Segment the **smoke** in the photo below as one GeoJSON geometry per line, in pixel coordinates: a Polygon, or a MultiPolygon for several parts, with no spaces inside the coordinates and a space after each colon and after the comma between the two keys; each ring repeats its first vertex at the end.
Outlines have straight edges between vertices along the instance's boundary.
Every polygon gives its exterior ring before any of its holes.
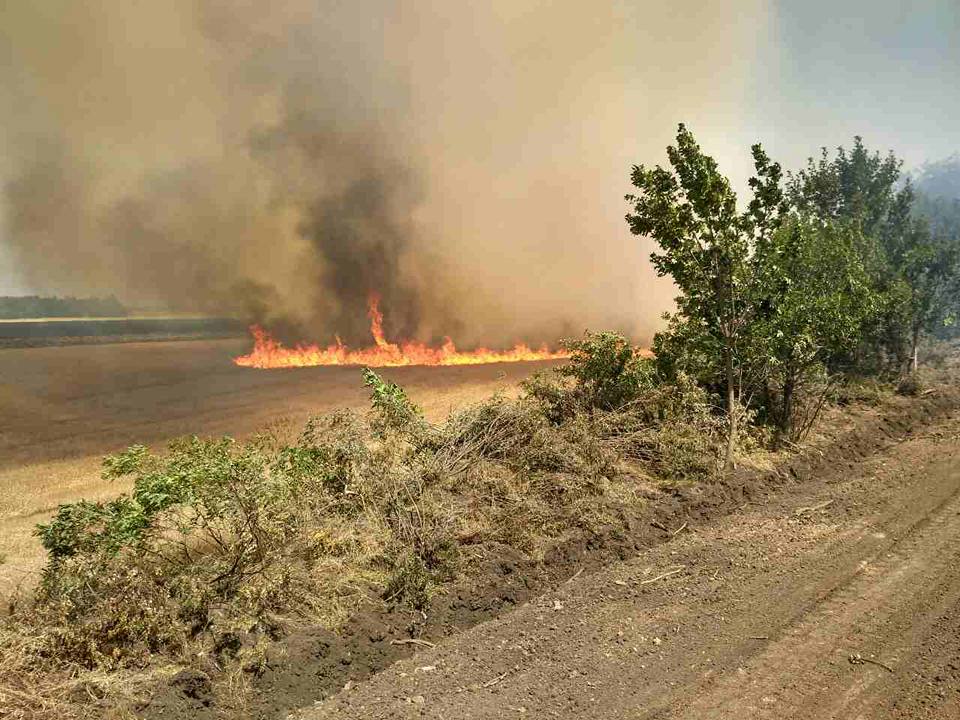
{"type": "Polygon", "coordinates": [[[541,0],[492,0],[486,3],[425,3],[408,0],[274,0],[186,0],[173,4],[124,0],[41,0],[0,6],[0,173],[4,199],[0,257],[9,259],[16,282],[44,293],[114,293],[129,303],[242,315],[305,340],[367,341],[366,300],[371,291],[381,296],[388,335],[428,340],[449,334],[461,345],[550,340],[588,328],[615,327],[641,337],[654,327],[672,292],[647,264],[648,246],[625,231],[623,199],[632,162],[658,162],[678,120],[686,120],[720,143],[740,117],[755,37],[766,21],[763,0],[735,2],[740,12],[692,0],[672,3],[564,3],[541,0]]]}

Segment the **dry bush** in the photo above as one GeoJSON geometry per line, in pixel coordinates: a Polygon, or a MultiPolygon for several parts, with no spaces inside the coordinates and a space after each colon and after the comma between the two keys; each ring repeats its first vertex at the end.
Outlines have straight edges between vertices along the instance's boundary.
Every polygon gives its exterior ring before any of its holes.
{"type": "MultiPolygon", "coordinates": [[[[601,474],[610,475],[613,464],[626,460],[641,463],[647,474],[664,479],[708,479],[717,473],[725,420],[715,412],[707,393],[689,378],[681,374],[675,382],[641,386],[614,411],[601,411],[577,401],[564,401],[575,408],[570,418],[561,425],[569,434],[573,430],[573,444],[590,459],[593,466],[604,469],[601,474]]],[[[536,388],[538,398],[562,395],[563,387],[557,383],[551,388],[547,380],[539,378],[536,388]]]]}

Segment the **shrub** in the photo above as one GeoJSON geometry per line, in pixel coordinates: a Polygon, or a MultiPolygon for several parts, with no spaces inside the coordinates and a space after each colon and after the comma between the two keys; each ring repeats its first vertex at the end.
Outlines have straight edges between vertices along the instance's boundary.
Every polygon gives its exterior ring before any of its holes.
{"type": "Polygon", "coordinates": [[[656,383],[655,367],[651,359],[642,357],[637,349],[622,335],[611,332],[587,333],[583,340],[567,340],[562,346],[571,353],[569,363],[558,369],[559,374],[573,379],[579,398],[588,406],[606,410],[615,409],[636,398],[642,391],[651,389],[656,383]]]}
{"type": "Polygon", "coordinates": [[[891,394],[890,386],[877,378],[854,378],[845,379],[834,386],[828,396],[829,400],[840,406],[846,406],[858,403],[870,406],[880,406],[891,394]]]}
{"type": "Polygon", "coordinates": [[[469,464],[481,459],[498,461],[515,471],[522,472],[569,469],[576,466],[575,453],[564,447],[559,447],[560,435],[554,430],[536,402],[528,398],[516,400],[495,397],[454,413],[437,431],[439,446],[437,457],[449,473],[462,472],[469,464]]]}
{"type": "Polygon", "coordinates": [[[911,372],[903,376],[899,381],[897,385],[897,393],[906,396],[916,396],[921,394],[926,386],[919,372],[911,372]]]}
{"type": "Polygon", "coordinates": [[[616,451],[618,456],[640,461],[651,475],[665,479],[704,480],[714,476],[719,470],[719,461],[725,434],[725,419],[715,413],[708,393],[682,372],[673,383],[665,383],[651,389],[617,412],[608,414],[604,419],[607,428],[600,433],[616,451]]]}
{"type": "Polygon", "coordinates": [[[372,390],[372,405],[375,415],[372,425],[375,431],[381,434],[392,432],[419,434],[426,428],[421,409],[409,400],[404,390],[396,384],[387,382],[369,368],[365,368],[362,372],[365,385],[372,390]]]}

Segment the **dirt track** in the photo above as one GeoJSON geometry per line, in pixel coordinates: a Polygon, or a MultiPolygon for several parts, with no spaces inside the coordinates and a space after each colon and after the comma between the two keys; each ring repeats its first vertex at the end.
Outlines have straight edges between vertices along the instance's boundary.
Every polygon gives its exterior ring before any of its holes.
{"type": "Polygon", "coordinates": [[[801,719],[960,718],[960,413],[861,461],[842,449],[829,459],[833,467],[809,480],[794,482],[718,521],[702,524],[693,519],[669,542],[634,559],[574,578],[556,591],[393,665],[389,669],[298,714],[302,718],[579,718],[794,718],[801,719]]]}

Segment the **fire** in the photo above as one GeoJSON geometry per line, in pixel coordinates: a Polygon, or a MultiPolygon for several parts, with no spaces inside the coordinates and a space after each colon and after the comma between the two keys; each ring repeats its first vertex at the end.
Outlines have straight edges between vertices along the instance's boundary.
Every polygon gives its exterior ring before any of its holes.
{"type": "Polygon", "coordinates": [[[348,349],[337,337],[336,343],[323,348],[316,345],[299,345],[294,348],[287,348],[272,338],[266,330],[255,325],[250,328],[254,341],[254,348],[249,354],[235,358],[234,362],[240,366],[264,369],[336,365],[360,365],[370,367],[393,367],[413,365],[447,366],[562,359],[569,356],[565,352],[551,350],[545,345],[535,350],[524,344],[517,344],[510,350],[498,351],[482,348],[460,352],[450,338],[446,338],[441,346],[433,347],[417,342],[390,343],[385,337],[383,330],[383,316],[379,308],[378,298],[372,294],[368,302],[368,314],[375,346],[357,350],[348,349]]]}

